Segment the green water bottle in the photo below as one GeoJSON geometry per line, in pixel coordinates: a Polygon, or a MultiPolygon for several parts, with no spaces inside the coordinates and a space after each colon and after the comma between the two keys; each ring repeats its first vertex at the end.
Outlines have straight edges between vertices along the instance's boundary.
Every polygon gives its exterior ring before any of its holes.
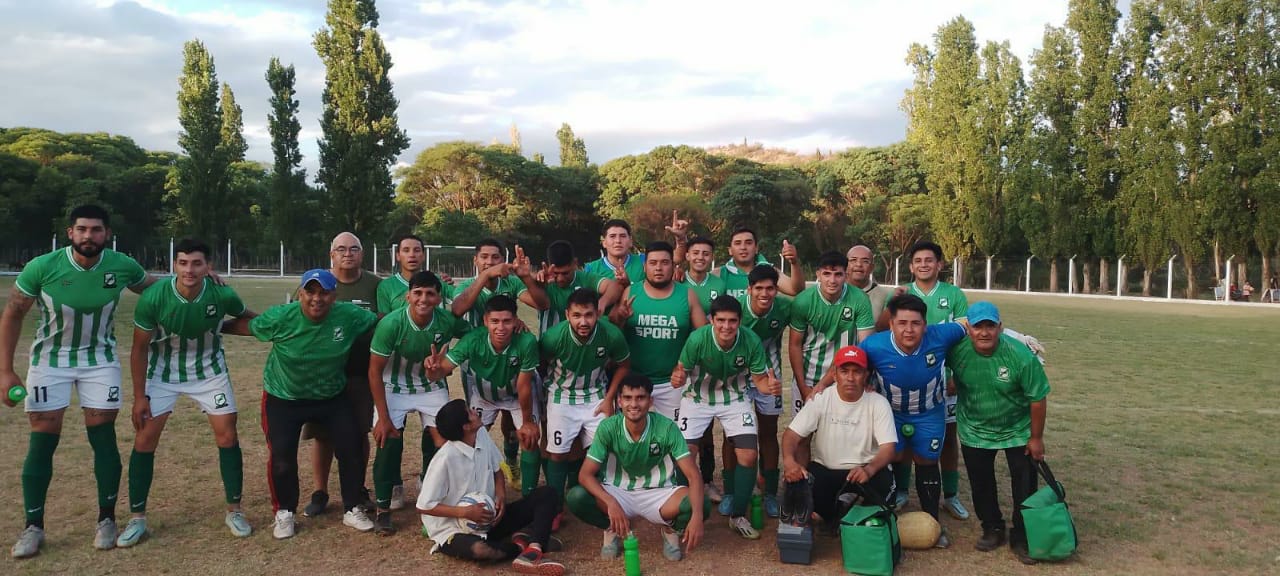
{"type": "Polygon", "coordinates": [[[764,528],[764,515],[762,497],[759,493],[752,496],[749,507],[749,518],[751,526],[758,531],[764,528]]]}
{"type": "Polygon", "coordinates": [[[7,393],[8,399],[12,402],[16,404],[22,403],[27,395],[27,391],[24,385],[16,385],[8,389],[7,393]]]}
{"type": "Polygon", "coordinates": [[[634,534],[630,533],[623,542],[624,555],[625,576],[642,576],[638,544],[638,540],[634,534]]]}
{"type": "Polygon", "coordinates": [[[886,525],[883,519],[877,516],[869,519],[864,523],[866,526],[875,527],[880,527],[886,525]]]}

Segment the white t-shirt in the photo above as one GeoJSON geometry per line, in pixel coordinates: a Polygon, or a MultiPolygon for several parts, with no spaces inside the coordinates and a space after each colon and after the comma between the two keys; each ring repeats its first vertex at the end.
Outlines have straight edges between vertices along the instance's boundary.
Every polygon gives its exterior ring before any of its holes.
{"type": "Polygon", "coordinates": [[[897,435],[891,408],[887,399],[875,392],[865,392],[857,402],[849,403],[840,398],[836,389],[833,385],[812,398],[793,419],[789,426],[791,430],[803,437],[812,436],[811,452],[813,461],[829,469],[838,470],[848,470],[871,462],[881,444],[897,442],[897,435]]]}
{"type": "MultiPolygon", "coordinates": [[[[456,506],[467,493],[481,492],[495,497],[495,475],[500,469],[503,455],[483,428],[478,435],[474,448],[461,441],[447,441],[434,456],[427,470],[417,502],[417,509],[428,510],[438,505],[456,506]]],[[[436,544],[434,550],[461,531],[455,518],[422,514],[422,522],[429,536],[436,544]]]]}

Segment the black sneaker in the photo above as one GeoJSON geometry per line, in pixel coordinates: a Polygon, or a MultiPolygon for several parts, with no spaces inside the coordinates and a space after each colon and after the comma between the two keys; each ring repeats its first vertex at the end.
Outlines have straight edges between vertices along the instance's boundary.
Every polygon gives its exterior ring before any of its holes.
{"type": "Polygon", "coordinates": [[[513,571],[523,574],[531,574],[545,576],[562,576],[565,572],[565,567],[560,563],[544,560],[542,552],[532,548],[525,549],[513,562],[512,567],[513,571]]]}
{"type": "Polygon", "coordinates": [[[317,490],[311,496],[310,502],[304,508],[303,515],[307,517],[313,517],[318,516],[324,513],[329,501],[329,496],[326,492],[317,490]]]}
{"type": "MultiPolygon", "coordinates": [[[[523,550],[528,548],[533,542],[532,537],[528,532],[520,531],[512,535],[511,541],[517,545],[523,550]]],[[[558,552],[563,551],[564,546],[563,541],[552,534],[548,539],[545,549],[546,552],[558,552]]]]}
{"type": "Polygon", "coordinates": [[[376,514],[374,525],[375,524],[374,530],[375,534],[382,536],[389,536],[394,534],[396,530],[391,520],[391,516],[390,512],[381,511],[376,514]]]}
{"type": "Polygon", "coordinates": [[[1010,543],[1010,549],[1022,564],[1027,565],[1035,565],[1039,563],[1039,561],[1029,556],[1029,551],[1025,543],[1010,543]]]}
{"type": "Polygon", "coordinates": [[[1002,528],[984,528],[981,536],[975,545],[975,549],[982,552],[989,552],[998,548],[1005,544],[1006,540],[1005,530],[1002,528]]]}

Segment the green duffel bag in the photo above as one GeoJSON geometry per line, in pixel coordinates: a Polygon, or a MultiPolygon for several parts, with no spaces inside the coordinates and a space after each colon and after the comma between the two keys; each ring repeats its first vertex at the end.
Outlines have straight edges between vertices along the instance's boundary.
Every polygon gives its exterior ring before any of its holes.
{"type": "Polygon", "coordinates": [[[864,576],[892,576],[895,566],[901,561],[902,551],[897,528],[896,516],[892,510],[884,506],[854,505],[843,517],[840,524],[840,536],[844,568],[847,572],[864,576]]]}
{"type": "Polygon", "coordinates": [[[1068,558],[1077,550],[1077,533],[1067,505],[1065,489],[1055,478],[1047,463],[1043,461],[1035,462],[1036,470],[1047,484],[1027,498],[1020,507],[1028,543],[1028,553],[1031,558],[1046,561],[1060,561],[1068,558]]]}

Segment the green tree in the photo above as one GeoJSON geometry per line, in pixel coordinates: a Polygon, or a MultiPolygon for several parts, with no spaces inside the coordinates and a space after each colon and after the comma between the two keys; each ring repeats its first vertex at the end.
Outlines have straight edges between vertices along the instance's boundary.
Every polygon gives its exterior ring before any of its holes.
{"type": "Polygon", "coordinates": [[[291,252],[301,249],[301,231],[298,226],[298,215],[308,193],[305,170],[300,167],[302,156],[299,146],[300,123],[297,117],[300,102],[296,99],[294,66],[283,66],[277,57],[269,61],[266,78],[271,93],[268,117],[268,129],[271,136],[271,145],[274,159],[270,182],[270,206],[271,229],[291,252]]]}
{"type": "Polygon", "coordinates": [[[222,112],[222,123],[220,135],[222,145],[227,161],[232,163],[244,161],[248,147],[243,135],[243,127],[242,108],[236,103],[234,94],[229,84],[223,82],[221,92],[220,105],[222,112]]]}
{"type": "Polygon", "coordinates": [[[177,200],[177,212],[170,222],[171,229],[202,238],[216,245],[226,238],[229,213],[227,209],[225,182],[228,164],[227,155],[222,145],[223,114],[219,102],[219,86],[213,59],[201,41],[193,40],[184,44],[184,67],[179,80],[178,103],[180,130],[177,143],[186,155],[179,160],[176,167],[175,189],[170,191],[177,200]]]}
{"type": "Polygon", "coordinates": [[[556,134],[559,145],[560,155],[560,166],[565,167],[586,167],[589,163],[587,152],[584,141],[576,136],[568,123],[563,123],[556,134]]]}
{"type": "Polygon", "coordinates": [[[388,73],[393,63],[377,29],[378,13],[372,0],[329,0],[326,18],[327,26],[315,34],[314,45],[326,69],[321,126],[323,136],[319,143],[319,169],[316,180],[325,188],[327,217],[333,225],[360,235],[377,234],[385,228],[387,215],[392,211],[393,188],[390,167],[409,145],[408,135],[398,126],[397,105],[388,73]]]}

